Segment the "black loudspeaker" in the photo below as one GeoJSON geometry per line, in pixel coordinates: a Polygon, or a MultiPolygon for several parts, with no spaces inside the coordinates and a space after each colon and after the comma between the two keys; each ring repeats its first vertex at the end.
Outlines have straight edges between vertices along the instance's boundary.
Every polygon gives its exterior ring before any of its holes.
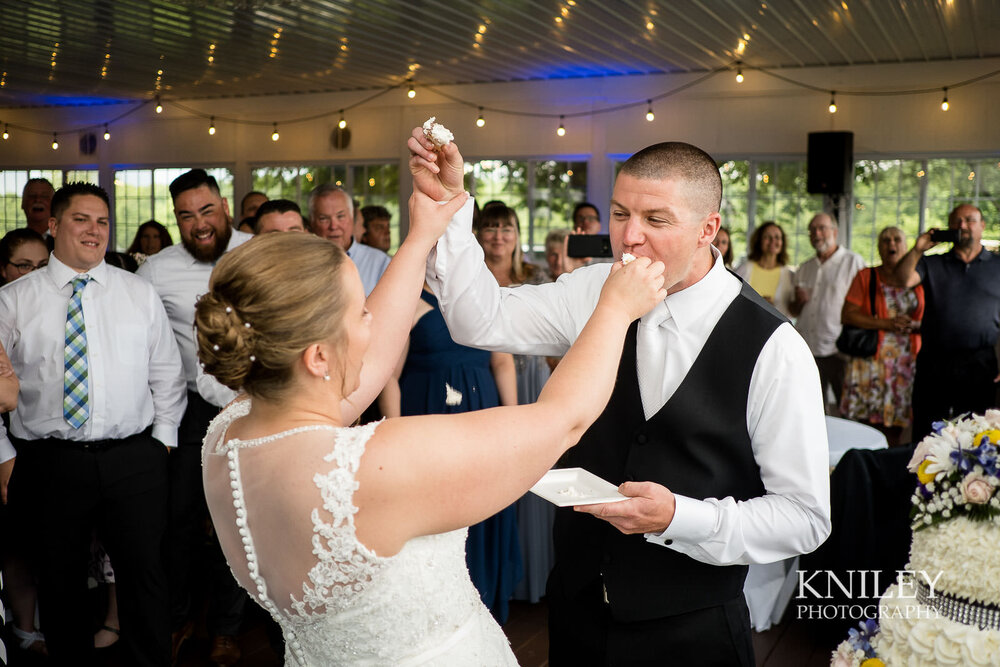
{"type": "Polygon", "coordinates": [[[808,135],[807,182],[807,191],[812,194],[829,194],[833,195],[851,193],[853,181],[853,132],[813,132],[808,135]]]}

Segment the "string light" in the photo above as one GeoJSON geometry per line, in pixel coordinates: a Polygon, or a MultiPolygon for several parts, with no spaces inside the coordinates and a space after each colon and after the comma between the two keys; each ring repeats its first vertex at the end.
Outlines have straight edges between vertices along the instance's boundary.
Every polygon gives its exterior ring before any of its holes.
{"type": "Polygon", "coordinates": [[[104,130],[103,137],[105,141],[106,141],[110,140],[111,136],[108,125],[106,122],[104,125],[104,130]]]}
{"type": "Polygon", "coordinates": [[[647,121],[653,122],[655,116],[651,104],[651,100],[647,100],[647,104],[648,106],[647,111],[645,116],[647,121]]]}
{"type": "Polygon", "coordinates": [[[163,109],[159,95],[156,95],[155,98],[156,105],[155,108],[155,112],[158,114],[162,113],[163,109]]]}
{"type": "Polygon", "coordinates": [[[345,119],[344,115],[344,111],[342,108],[340,111],[340,118],[338,123],[338,127],[341,129],[345,129],[347,126],[347,122],[345,119]]]}
{"type": "Polygon", "coordinates": [[[483,115],[483,107],[479,107],[479,114],[476,123],[477,127],[484,127],[486,123],[485,119],[483,115]]]}
{"type": "Polygon", "coordinates": [[[208,131],[209,135],[215,135],[216,131],[216,129],[214,123],[214,117],[213,115],[210,119],[210,125],[208,131]]]}
{"type": "Polygon", "coordinates": [[[741,66],[737,66],[737,73],[735,78],[737,83],[742,83],[744,80],[744,75],[743,75],[741,66]]]}
{"type": "Polygon", "coordinates": [[[271,140],[275,142],[279,140],[280,136],[278,131],[278,127],[276,122],[274,123],[273,124],[273,131],[271,135],[271,140]]]}
{"type": "Polygon", "coordinates": [[[560,115],[560,124],[556,132],[558,136],[563,137],[566,133],[566,131],[563,122],[564,116],[560,115]]]}
{"type": "Polygon", "coordinates": [[[835,91],[831,91],[831,99],[828,108],[829,113],[832,114],[836,113],[837,107],[835,100],[835,91]]]}
{"type": "Polygon", "coordinates": [[[941,107],[942,111],[948,111],[950,106],[948,101],[947,92],[947,86],[943,90],[943,99],[941,103],[941,107]]]}
{"type": "Polygon", "coordinates": [[[57,133],[53,133],[53,140],[51,146],[52,150],[58,150],[59,146],[58,140],[57,133]]]}
{"type": "Polygon", "coordinates": [[[410,84],[408,88],[407,96],[411,99],[415,98],[416,94],[413,84],[410,84]]]}
{"type": "Polygon", "coordinates": [[[4,127],[4,129],[2,135],[3,140],[5,141],[9,139],[10,134],[9,133],[8,126],[5,122],[4,127]]]}

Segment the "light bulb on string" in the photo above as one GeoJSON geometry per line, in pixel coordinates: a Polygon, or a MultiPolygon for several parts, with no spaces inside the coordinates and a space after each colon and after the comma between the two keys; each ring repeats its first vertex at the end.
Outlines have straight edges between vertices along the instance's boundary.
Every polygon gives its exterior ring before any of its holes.
{"type": "Polygon", "coordinates": [[[737,83],[742,83],[744,80],[744,76],[742,72],[742,68],[738,66],[737,69],[737,73],[735,78],[737,83]]]}
{"type": "Polygon", "coordinates": [[[156,94],[155,99],[156,104],[155,108],[155,112],[158,114],[162,113],[163,109],[161,102],[160,96],[156,94]]]}
{"type": "Polygon", "coordinates": [[[411,99],[415,98],[416,94],[413,84],[410,84],[408,88],[407,96],[411,99]]]}
{"type": "Polygon", "coordinates": [[[655,116],[651,104],[651,100],[647,100],[647,104],[648,106],[647,111],[645,116],[647,121],[653,122],[655,116]]]}
{"type": "Polygon", "coordinates": [[[828,108],[829,113],[832,114],[836,113],[837,109],[835,98],[835,91],[831,91],[831,99],[828,108]]]}
{"type": "Polygon", "coordinates": [[[214,123],[214,116],[213,116],[211,117],[210,118],[210,125],[208,129],[208,133],[213,136],[216,132],[216,129],[214,123]]]}
{"type": "Polygon", "coordinates": [[[941,103],[941,107],[942,111],[948,111],[950,107],[948,100],[947,90],[946,86],[943,90],[943,99],[941,103]]]}
{"type": "Polygon", "coordinates": [[[59,146],[58,140],[57,133],[53,133],[53,140],[51,146],[52,150],[58,150],[59,146]]]}
{"type": "Polygon", "coordinates": [[[273,130],[271,136],[271,140],[275,142],[279,140],[280,136],[278,131],[278,127],[276,122],[274,123],[273,124],[273,130]]]}
{"type": "Polygon", "coordinates": [[[483,107],[479,107],[479,114],[476,123],[477,127],[484,127],[486,123],[485,119],[483,115],[483,107]]]}
{"type": "Polygon", "coordinates": [[[106,141],[110,140],[111,136],[108,125],[106,122],[104,125],[104,130],[103,137],[105,141],[106,141]]]}
{"type": "Polygon", "coordinates": [[[344,113],[343,109],[341,110],[340,111],[340,118],[338,123],[338,127],[341,129],[345,129],[347,126],[347,122],[344,117],[344,113]]]}
{"type": "Polygon", "coordinates": [[[564,116],[560,115],[560,122],[559,126],[556,131],[557,135],[561,137],[566,134],[566,130],[563,124],[564,116]]]}
{"type": "Polygon", "coordinates": [[[9,132],[8,126],[5,122],[4,127],[4,129],[2,135],[3,140],[8,140],[10,135],[9,132]]]}

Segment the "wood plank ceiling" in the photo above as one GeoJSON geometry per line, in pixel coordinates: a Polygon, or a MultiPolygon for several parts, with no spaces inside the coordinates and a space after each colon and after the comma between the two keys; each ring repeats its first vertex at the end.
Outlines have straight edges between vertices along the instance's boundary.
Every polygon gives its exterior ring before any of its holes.
{"type": "Polygon", "coordinates": [[[168,2],[160,0],[0,0],[0,106],[79,104],[149,98],[157,94],[175,99],[373,89],[412,82],[421,85],[707,71],[743,60],[748,66],[778,68],[973,59],[1000,56],[1000,2],[993,0],[391,0],[212,1],[168,2]]]}

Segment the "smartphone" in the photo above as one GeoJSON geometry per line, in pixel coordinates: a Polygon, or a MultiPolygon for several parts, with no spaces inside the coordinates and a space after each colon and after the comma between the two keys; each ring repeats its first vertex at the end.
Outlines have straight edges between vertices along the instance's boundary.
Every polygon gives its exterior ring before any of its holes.
{"type": "Polygon", "coordinates": [[[938,229],[930,231],[930,240],[936,243],[954,243],[958,241],[959,237],[958,230],[952,229],[938,229]]]}
{"type": "Polygon", "coordinates": [[[609,235],[605,234],[589,235],[581,235],[576,234],[568,236],[567,247],[567,253],[569,257],[579,258],[584,257],[612,257],[612,250],[609,235]]]}

